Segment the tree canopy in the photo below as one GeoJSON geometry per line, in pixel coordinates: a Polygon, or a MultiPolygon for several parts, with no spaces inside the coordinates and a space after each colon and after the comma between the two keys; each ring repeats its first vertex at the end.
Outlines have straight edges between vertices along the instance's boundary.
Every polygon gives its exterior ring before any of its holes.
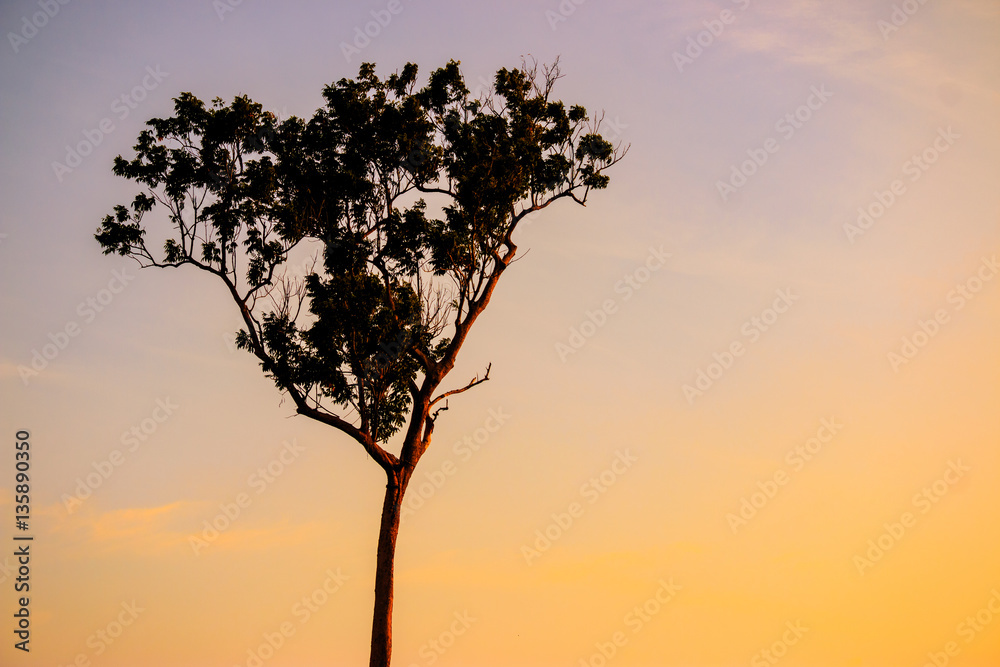
{"type": "MultiPolygon", "coordinates": [[[[237,344],[255,354],[268,376],[295,401],[298,411],[347,431],[385,466],[396,459],[379,446],[403,427],[415,399],[431,409],[446,394],[430,395],[452,367],[469,330],[517,250],[511,235],[524,217],[563,197],[584,204],[590,191],[608,186],[605,170],[624,155],[598,134],[598,124],[581,105],[568,107],[550,96],[559,65],[498,70],[493,91],[473,99],[456,62],[451,60],[418,89],[416,64],[380,80],[372,63],[362,64],[357,79],[342,79],[324,88],[325,105],[308,120],[292,117],[281,121],[244,95],[227,105],[217,97],[209,106],[188,92],[176,97],[173,117],[152,119],[134,147],[134,159],[115,158],[114,173],[146,186],[129,205],[117,205],[96,232],[104,252],[134,257],[144,266],[193,266],[216,275],[226,284],[244,319],[237,344]],[[300,281],[283,269],[293,249],[307,240],[320,243],[322,263],[300,281]],[[166,209],[172,230],[158,253],[148,246],[144,219],[158,205],[166,209]]],[[[423,421],[427,437],[434,421],[428,412],[423,421]]]]}

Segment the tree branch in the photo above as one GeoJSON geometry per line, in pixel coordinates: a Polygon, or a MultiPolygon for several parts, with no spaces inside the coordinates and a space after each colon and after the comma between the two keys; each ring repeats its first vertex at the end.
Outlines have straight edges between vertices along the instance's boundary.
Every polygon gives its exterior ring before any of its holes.
{"type": "Polygon", "coordinates": [[[349,435],[361,444],[366,451],[382,468],[388,472],[398,469],[400,462],[398,458],[378,445],[371,436],[339,417],[335,415],[321,411],[307,404],[304,397],[293,387],[289,392],[296,405],[298,413],[336,428],[349,435]]]}
{"type": "MultiPolygon", "coordinates": [[[[491,367],[489,363],[483,377],[481,378],[477,375],[466,385],[460,388],[448,391],[431,400],[429,406],[433,407],[437,402],[450,396],[462,393],[480,384],[489,380],[489,374],[491,367]]],[[[448,408],[440,408],[444,410],[448,408]]]]}

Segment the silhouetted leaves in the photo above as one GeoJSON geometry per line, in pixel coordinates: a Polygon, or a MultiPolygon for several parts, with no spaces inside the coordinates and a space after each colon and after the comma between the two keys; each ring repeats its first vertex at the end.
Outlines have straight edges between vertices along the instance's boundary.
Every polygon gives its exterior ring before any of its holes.
{"type": "Polygon", "coordinates": [[[454,337],[485,304],[481,300],[514,255],[511,233],[523,217],[564,196],[583,204],[590,189],[607,187],[605,169],[622,157],[600,134],[584,108],[548,98],[559,73],[555,65],[539,75],[535,67],[497,71],[493,92],[473,100],[456,61],[431,72],[426,86],[417,90],[417,66],[412,63],[381,81],[371,63],[362,64],[356,79],[342,79],[323,88],[324,105],[308,120],[293,117],[281,121],[244,95],[207,105],[188,92],[176,98],[172,117],[150,120],[134,146],[134,159],[115,158],[113,173],[146,186],[129,207],[117,205],[95,234],[105,252],[131,256],[147,266],[193,265],[223,279],[240,308],[246,327],[237,337],[238,346],[254,353],[278,387],[318,406],[327,401],[353,411],[359,430],[382,442],[402,427],[422,376],[442,380],[435,364],[444,359],[451,364],[465,336],[454,337]],[[321,247],[321,262],[299,282],[285,274],[290,254],[302,242],[321,247]],[[148,250],[143,218],[159,205],[166,209],[169,226],[160,254],[148,250]]]}

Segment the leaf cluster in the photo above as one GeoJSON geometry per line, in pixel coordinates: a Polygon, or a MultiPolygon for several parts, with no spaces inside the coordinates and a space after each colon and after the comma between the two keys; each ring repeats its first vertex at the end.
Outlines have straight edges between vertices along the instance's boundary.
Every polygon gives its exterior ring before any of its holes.
{"type": "Polygon", "coordinates": [[[363,63],[356,78],[339,80],[323,89],[324,105],[307,120],[294,117],[281,120],[245,95],[207,105],[189,92],[176,97],[173,116],[149,120],[134,147],[134,158],[116,157],[113,172],[145,187],[128,205],[118,205],[103,220],[95,236],[105,252],[133,257],[144,266],[173,267],[192,265],[224,281],[245,322],[236,342],[258,358],[266,374],[294,399],[299,411],[349,432],[373,453],[392,458],[378,447],[411,420],[406,442],[427,447],[438,400],[477,384],[435,395],[472,326],[517,250],[512,235],[521,219],[563,197],[584,204],[590,191],[608,186],[606,170],[625,154],[599,135],[599,124],[582,106],[567,106],[550,95],[560,74],[557,63],[540,71],[536,63],[496,72],[493,89],[473,99],[456,61],[450,61],[418,88],[416,64],[380,80],[373,64],[363,63]],[[147,246],[147,218],[157,207],[165,211],[165,241],[158,252],[147,246]],[[318,249],[316,259],[300,277],[289,263],[297,248],[318,249]]]}

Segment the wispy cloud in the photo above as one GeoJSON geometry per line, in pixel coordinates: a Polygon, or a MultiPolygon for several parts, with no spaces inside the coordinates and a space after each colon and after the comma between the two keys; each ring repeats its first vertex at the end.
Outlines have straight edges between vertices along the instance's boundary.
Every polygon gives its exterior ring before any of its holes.
{"type": "Polygon", "coordinates": [[[879,89],[883,93],[917,105],[935,105],[939,102],[936,90],[928,90],[928,82],[956,81],[969,91],[998,97],[985,63],[980,67],[964,67],[959,70],[945,62],[943,56],[962,58],[958,52],[947,53],[945,48],[954,48],[954,43],[942,29],[942,21],[961,23],[997,17],[997,5],[969,1],[949,4],[946,10],[925,5],[886,39],[879,27],[879,21],[889,21],[893,10],[892,4],[874,6],[870,3],[848,2],[833,4],[810,0],[799,0],[772,4],[756,3],[739,16],[739,23],[719,38],[735,51],[734,58],[750,53],[769,57],[782,64],[815,67],[826,76],[879,89]]]}
{"type": "MultiPolygon", "coordinates": [[[[127,554],[144,557],[170,555],[175,558],[181,551],[186,558],[191,552],[189,541],[192,536],[199,536],[203,520],[212,506],[202,502],[177,501],[160,506],[127,508],[107,511],[85,507],[72,515],[67,515],[61,504],[43,508],[41,512],[45,524],[52,526],[51,531],[55,539],[68,542],[73,548],[60,551],[64,553],[104,553],[127,554]]],[[[258,523],[240,527],[234,526],[222,532],[212,541],[210,551],[221,552],[268,550],[279,544],[285,546],[305,544],[329,530],[329,526],[316,521],[297,523],[284,519],[262,525],[258,523]]]]}

